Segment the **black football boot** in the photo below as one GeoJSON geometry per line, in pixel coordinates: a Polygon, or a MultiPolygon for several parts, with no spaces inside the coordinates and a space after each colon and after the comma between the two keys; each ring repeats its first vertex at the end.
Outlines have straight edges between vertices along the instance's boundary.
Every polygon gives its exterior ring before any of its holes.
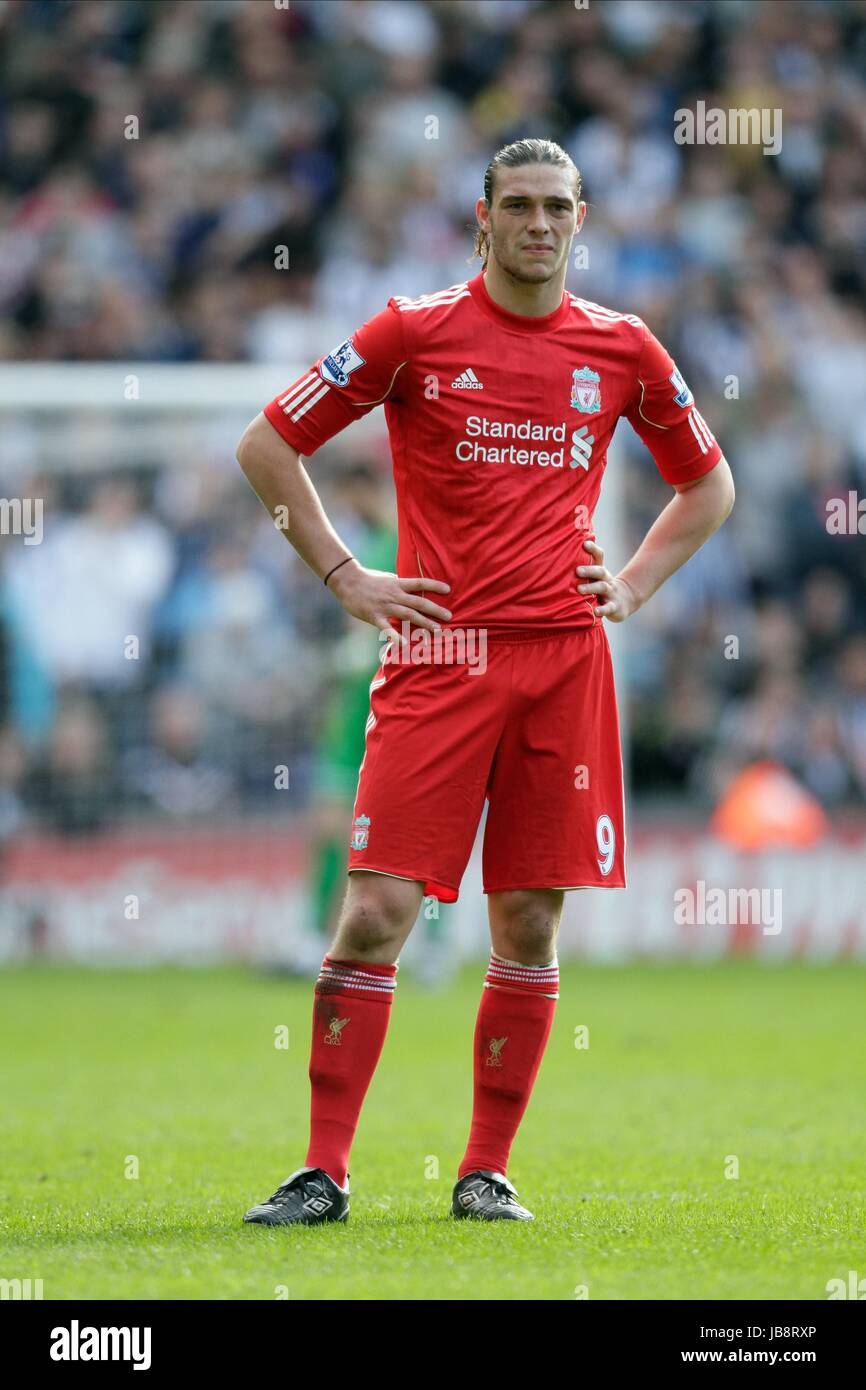
{"type": "Polygon", "coordinates": [[[302,1224],[311,1225],[346,1220],[349,1212],[349,1188],[341,1189],[323,1169],[303,1167],[287,1177],[273,1195],[266,1201],[251,1208],[244,1216],[244,1222],[271,1226],[287,1224],[302,1224]]]}
{"type": "Polygon", "coordinates": [[[477,1170],[464,1175],[455,1185],[452,1198],[451,1213],[454,1217],[490,1220],[533,1220],[533,1215],[516,1200],[517,1194],[515,1188],[503,1174],[486,1170],[477,1170]]]}

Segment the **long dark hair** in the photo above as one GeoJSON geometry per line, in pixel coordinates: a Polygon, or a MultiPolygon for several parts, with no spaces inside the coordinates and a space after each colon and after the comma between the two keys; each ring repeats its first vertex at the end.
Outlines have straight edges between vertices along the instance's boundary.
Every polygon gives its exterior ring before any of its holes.
{"type": "MultiPolygon", "coordinates": [[[[573,170],[576,200],[580,201],[581,189],[581,174],[568,154],[561,146],[550,140],[533,138],[520,140],[501,148],[494,156],[486,168],[483,184],[483,195],[489,209],[492,205],[495,171],[500,168],[512,168],[535,163],[544,163],[573,170]]],[[[489,254],[489,237],[487,232],[478,226],[475,236],[472,259],[480,257],[485,267],[489,254]]]]}

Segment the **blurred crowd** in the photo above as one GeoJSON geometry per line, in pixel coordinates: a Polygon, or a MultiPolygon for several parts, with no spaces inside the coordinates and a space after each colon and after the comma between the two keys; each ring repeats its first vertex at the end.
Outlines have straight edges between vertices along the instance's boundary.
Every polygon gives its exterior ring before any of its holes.
{"type": "MultiPolygon", "coordinates": [[[[731,521],[644,609],[631,635],[628,694],[634,792],[710,807],[735,768],[763,756],[780,760],[831,810],[866,800],[866,554],[855,511],[866,490],[866,12],[864,0],[594,0],[584,9],[566,0],[291,0],[11,0],[0,9],[0,357],[11,360],[307,363],[385,305],[390,294],[420,295],[468,278],[475,202],[486,163],[500,145],[530,134],[559,140],[581,169],[589,211],[567,286],[584,297],[642,316],[673,354],[734,469],[739,497],[731,521]],[[675,143],[675,112],[701,101],[708,107],[782,110],[782,148],[675,143]],[[848,535],[828,530],[827,502],[854,494],[848,535]]],[[[65,830],[90,830],[127,811],[182,817],[270,807],[275,765],[292,766],[288,805],[301,806],[344,615],[277,535],[238,474],[160,457],[131,470],[31,478],[45,502],[45,538],[38,548],[0,540],[0,836],[31,818],[65,830]],[[134,652],[106,636],[117,631],[136,637],[134,652]]],[[[630,549],[669,497],[643,447],[622,424],[630,549]]],[[[360,459],[350,431],[316,457],[338,528],[351,545],[364,537],[340,473],[360,459]]],[[[387,489],[387,460],[379,451],[370,464],[387,489]]]]}

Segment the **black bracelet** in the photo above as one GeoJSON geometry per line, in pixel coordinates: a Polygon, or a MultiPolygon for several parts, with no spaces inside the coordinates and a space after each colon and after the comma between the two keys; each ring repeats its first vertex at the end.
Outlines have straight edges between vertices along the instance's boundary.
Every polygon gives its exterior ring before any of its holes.
{"type": "Polygon", "coordinates": [[[337,565],[332,568],[324,578],[323,582],[327,587],[328,580],[332,574],[344,564],[355,558],[356,557],[350,555],[337,565]]]}

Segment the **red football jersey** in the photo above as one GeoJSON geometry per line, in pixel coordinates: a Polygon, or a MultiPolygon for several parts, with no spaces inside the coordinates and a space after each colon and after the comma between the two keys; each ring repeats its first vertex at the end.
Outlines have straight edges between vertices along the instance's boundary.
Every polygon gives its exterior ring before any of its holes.
{"type": "Polygon", "coordinates": [[[429,594],[452,611],[451,626],[507,629],[560,630],[593,626],[597,596],[578,593],[577,564],[592,563],[581,542],[590,536],[611,436],[624,414],[652,453],[662,477],[673,485],[699,478],[718,463],[722,453],[669,354],[638,317],[609,310],[565,292],[560,306],[548,316],[532,317],[510,313],[490,299],[482,273],[467,282],[413,300],[400,295],[265,407],[265,415],[285,440],[307,458],[359,416],[384,403],[393,462],[398,512],[397,574],[442,579],[452,586],[447,596],[429,594]]]}

